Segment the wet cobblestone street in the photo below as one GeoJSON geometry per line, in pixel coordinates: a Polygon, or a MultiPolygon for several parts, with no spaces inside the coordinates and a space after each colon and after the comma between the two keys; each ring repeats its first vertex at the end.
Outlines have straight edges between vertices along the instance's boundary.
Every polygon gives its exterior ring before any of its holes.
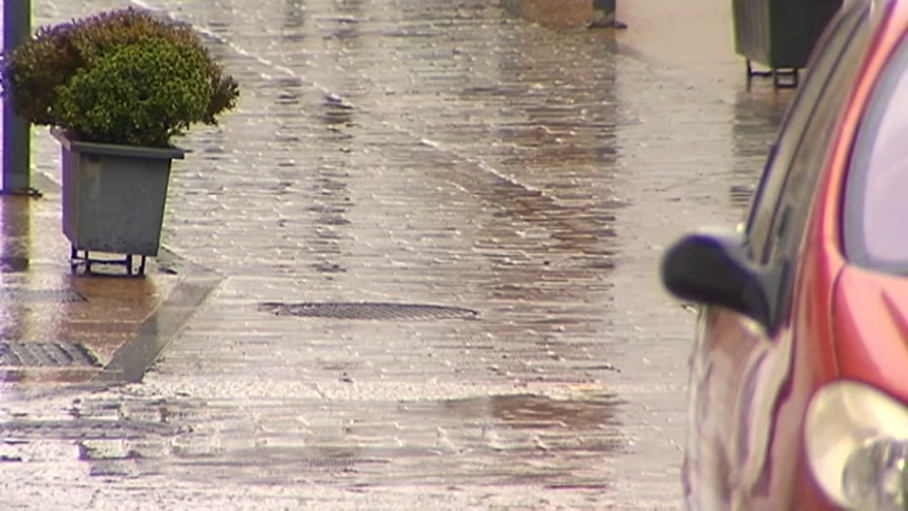
{"type": "MultiPolygon", "coordinates": [[[[243,87],[240,107],[216,128],[195,130],[180,143],[194,152],[174,169],[163,242],[176,254],[219,273],[223,281],[140,383],[104,390],[10,388],[0,406],[0,485],[11,507],[43,502],[47,509],[681,509],[679,471],[686,407],[687,358],[695,316],[664,295],[655,277],[661,249],[684,230],[703,225],[732,225],[739,220],[788,96],[718,90],[623,45],[612,30],[553,31],[513,17],[494,2],[479,0],[148,0],[134,3],[196,25],[243,87]],[[344,306],[342,317],[318,317],[325,303],[344,306]],[[96,421],[117,419],[118,428],[103,428],[96,421]]],[[[111,0],[33,0],[36,23],[49,23],[125,4],[111,0]]],[[[43,133],[33,140],[37,170],[57,176],[57,146],[43,133]]]]}

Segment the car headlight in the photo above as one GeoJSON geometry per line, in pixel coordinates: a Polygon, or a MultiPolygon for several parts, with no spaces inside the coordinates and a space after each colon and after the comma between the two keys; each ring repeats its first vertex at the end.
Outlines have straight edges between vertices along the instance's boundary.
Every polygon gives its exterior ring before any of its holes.
{"type": "Polygon", "coordinates": [[[908,409],[901,403],[873,388],[859,383],[842,381],[824,386],[812,400],[808,408],[805,424],[805,443],[810,466],[816,481],[832,501],[846,509],[891,511],[908,509],[908,409]]]}

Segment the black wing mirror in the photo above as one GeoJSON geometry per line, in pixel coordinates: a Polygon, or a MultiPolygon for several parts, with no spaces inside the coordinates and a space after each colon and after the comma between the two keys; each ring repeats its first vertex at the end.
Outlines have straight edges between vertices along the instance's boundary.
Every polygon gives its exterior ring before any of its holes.
{"type": "Polygon", "coordinates": [[[680,299],[704,305],[722,306],[751,318],[766,328],[772,334],[778,326],[778,308],[777,300],[780,278],[776,273],[765,272],[756,266],[748,254],[742,236],[734,234],[693,233],[683,237],[672,245],[663,256],[661,274],[663,284],[670,293],[680,299]]]}

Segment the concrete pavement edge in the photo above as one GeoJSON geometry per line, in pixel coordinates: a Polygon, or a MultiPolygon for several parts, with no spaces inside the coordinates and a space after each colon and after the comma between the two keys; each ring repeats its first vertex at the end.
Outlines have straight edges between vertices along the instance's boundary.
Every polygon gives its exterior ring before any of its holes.
{"type": "Polygon", "coordinates": [[[219,286],[223,279],[219,274],[203,266],[183,258],[172,251],[165,248],[158,258],[159,265],[180,275],[180,280],[170,294],[151,316],[143,323],[138,333],[117,350],[108,364],[94,377],[93,382],[104,384],[133,383],[140,381],[146,372],[176,337],[192,316],[204,303],[206,298],[219,286]]]}
{"type": "MultiPolygon", "coordinates": [[[[165,245],[150,268],[179,276],[178,282],[168,295],[142,324],[138,332],[115,351],[110,360],[88,385],[106,385],[138,382],[175,338],[204,301],[223,281],[223,276],[212,270],[180,255],[165,245]]],[[[33,179],[44,188],[50,188],[53,193],[61,193],[61,184],[48,175],[39,171],[33,171],[33,179]]]]}

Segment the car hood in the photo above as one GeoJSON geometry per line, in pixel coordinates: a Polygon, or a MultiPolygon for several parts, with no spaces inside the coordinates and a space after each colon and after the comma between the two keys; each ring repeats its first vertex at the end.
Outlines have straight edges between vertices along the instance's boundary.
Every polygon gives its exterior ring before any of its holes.
{"type": "Polygon", "coordinates": [[[836,284],[832,307],[836,353],[841,376],[862,381],[887,391],[908,402],[908,278],[870,271],[847,265],[842,271],[836,284]]]}

